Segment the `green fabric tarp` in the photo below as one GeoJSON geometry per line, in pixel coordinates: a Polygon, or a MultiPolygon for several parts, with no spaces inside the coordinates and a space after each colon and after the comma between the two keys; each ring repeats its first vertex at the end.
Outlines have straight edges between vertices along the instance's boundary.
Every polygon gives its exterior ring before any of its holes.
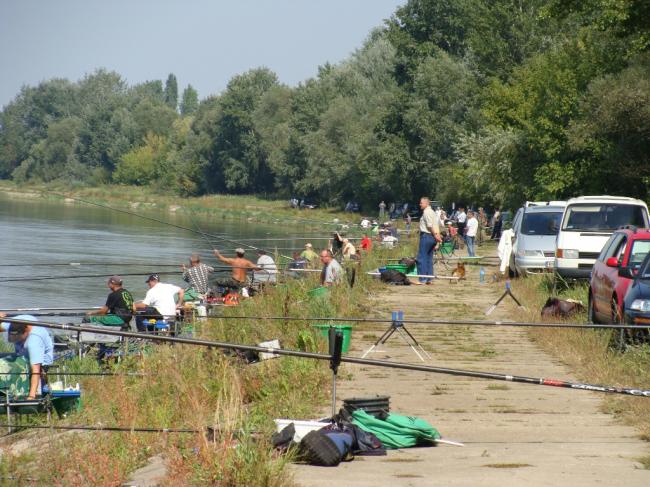
{"type": "Polygon", "coordinates": [[[440,433],[424,420],[414,417],[409,417],[390,413],[385,420],[378,419],[362,410],[356,410],[352,414],[354,424],[363,430],[374,434],[382,443],[385,448],[390,449],[412,447],[421,444],[429,443],[441,437],[440,433]]]}
{"type": "Polygon", "coordinates": [[[27,396],[29,392],[29,367],[27,359],[23,356],[14,355],[10,355],[5,357],[0,358],[0,389],[4,394],[8,393],[11,398],[19,398],[23,396],[27,396]]]}
{"type": "Polygon", "coordinates": [[[107,314],[109,315],[95,315],[90,317],[90,323],[98,323],[102,325],[109,326],[121,326],[125,324],[123,320],[117,315],[113,315],[107,314]]]}
{"type": "Polygon", "coordinates": [[[200,294],[192,287],[190,287],[185,290],[184,295],[184,300],[185,302],[196,301],[200,299],[200,294]]]}

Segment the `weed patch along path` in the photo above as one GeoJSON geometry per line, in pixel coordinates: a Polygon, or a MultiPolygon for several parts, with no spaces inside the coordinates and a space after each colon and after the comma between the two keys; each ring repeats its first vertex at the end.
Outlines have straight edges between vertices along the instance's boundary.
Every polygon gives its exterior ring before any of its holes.
{"type": "MultiPolygon", "coordinates": [[[[368,486],[387,485],[396,486],[467,485],[496,486],[511,485],[580,486],[607,485],[650,486],[650,470],[645,470],[636,459],[648,455],[650,449],[633,428],[621,425],[613,416],[600,412],[603,394],[548,387],[351,365],[347,365],[338,373],[341,378],[351,375],[351,380],[338,379],[338,399],[389,394],[391,411],[423,418],[439,429],[443,437],[467,443],[464,448],[442,445],[437,447],[394,450],[384,457],[357,457],[351,462],[330,469],[300,465],[294,467],[296,482],[305,487],[340,485],[368,486]]],[[[516,328],[425,325],[406,325],[432,357],[427,363],[438,366],[531,376],[575,380],[569,370],[530,341],[525,330],[516,328]]],[[[466,280],[459,283],[437,282],[431,286],[388,287],[374,297],[373,316],[389,318],[391,310],[404,309],[405,318],[485,319],[484,313],[503,292],[503,284],[478,284],[478,268],[471,267],[466,280]]],[[[350,354],[360,356],[386,330],[386,323],[354,326],[350,354]]],[[[420,360],[396,333],[370,357],[416,363],[420,360]]],[[[514,303],[506,297],[489,319],[511,319],[516,315],[514,303]]]]}

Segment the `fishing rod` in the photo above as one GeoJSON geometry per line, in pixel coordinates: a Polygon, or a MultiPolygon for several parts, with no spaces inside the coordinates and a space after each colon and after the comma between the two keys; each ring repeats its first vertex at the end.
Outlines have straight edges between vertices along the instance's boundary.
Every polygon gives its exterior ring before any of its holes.
{"type": "Polygon", "coordinates": [[[89,306],[85,307],[41,307],[9,308],[4,308],[0,309],[0,312],[18,312],[41,311],[46,311],[44,310],[53,311],[66,311],[89,310],[94,310],[101,309],[101,306],[89,306]]]}
{"type": "MultiPolygon", "coordinates": [[[[590,323],[584,324],[558,323],[517,322],[499,321],[475,320],[431,320],[401,319],[399,323],[410,324],[453,325],[474,326],[495,326],[518,327],[545,328],[567,328],[590,329],[628,329],[649,330],[648,326],[612,324],[594,324],[590,323]]],[[[353,318],[351,317],[308,317],[302,318],[298,317],[260,316],[229,316],[214,317],[217,319],[237,319],[260,320],[302,321],[331,322],[346,322],[393,323],[392,319],[353,318]]]]}
{"type": "MultiPolygon", "coordinates": [[[[91,275],[85,274],[83,275],[74,275],[52,276],[17,277],[5,276],[0,276],[0,283],[5,282],[41,281],[42,280],[68,279],[83,278],[88,278],[111,277],[113,274],[93,274],[91,275]]],[[[146,272],[121,274],[122,277],[127,276],[142,276],[152,273],[150,271],[146,272]]],[[[176,275],[180,272],[170,272],[157,272],[158,275],[176,275]]]]}
{"type": "MultiPolygon", "coordinates": [[[[561,380],[511,375],[489,372],[474,371],[404,363],[373,359],[368,359],[346,356],[341,356],[341,362],[364,365],[467,377],[514,382],[608,393],[613,393],[650,398],[650,390],[570,382],[561,380]]],[[[326,361],[334,359],[331,355],[319,353],[269,347],[264,347],[189,338],[173,337],[161,335],[149,335],[133,332],[113,330],[103,330],[97,327],[90,327],[74,325],[26,321],[28,320],[5,319],[10,322],[77,332],[87,331],[109,335],[146,339],[152,341],[174,343],[211,348],[226,349],[298,357],[326,361]]]]}
{"type": "Polygon", "coordinates": [[[71,430],[97,431],[116,432],[128,432],[151,433],[200,433],[204,430],[179,428],[139,428],[119,427],[101,426],[79,425],[53,426],[55,425],[22,425],[8,424],[0,424],[0,428],[5,428],[20,429],[24,428],[29,429],[71,430]]]}
{"type": "MultiPolygon", "coordinates": [[[[154,376],[157,374],[128,373],[119,373],[97,372],[69,372],[50,369],[47,373],[43,373],[42,375],[53,376],[59,375],[74,376],[102,376],[125,377],[143,377],[154,376]]],[[[41,372],[0,372],[0,376],[22,376],[41,375],[41,372]]]]}

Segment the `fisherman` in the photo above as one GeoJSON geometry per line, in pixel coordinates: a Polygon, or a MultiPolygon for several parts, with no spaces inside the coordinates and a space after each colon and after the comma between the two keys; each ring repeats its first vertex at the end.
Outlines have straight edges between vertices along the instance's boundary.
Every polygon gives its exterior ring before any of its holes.
{"type": "Polygon", "coordinates": [[[339,233],[338,232],[334,232],[332,239],[330,240],[330,244],[329,246],[331,251],[334,256],[340,255],[342,251],[343,247],[343,239],[339,233]]]}
{"type": "Polygon", "coordinates": [[[258,255],[257,266],[262,271],[253,273],[253,282],[264,283],[276,283],[278,270],[276,264],[271,256],[263,249],[258,249],[257,252],[258,255]]]}
{"type": "Polygon", "coordinates": [[[343,278],[344,274],[344,270],[334,257],[332,253],[329,249],[323,249],[320,254],[320,259],[323,266],[321,273],[320,280],[321,285],[328,287],[339,283],[343,278]]]}
{"type": "Polygon", "coordinates": [[[372,242],[367,233],[366,233],[362,239],[360,245],[362,251],[366,252],[370,252],[372,248],[372,242]]]}
{"type": "Polygon", "coordinates": [[[355,246],[346,238],[343,239],[342,255],[344,260],[351,260],[357,259],[356,250],[355,246]]]}
{"type": "Polygon", "coordinates": [[[11,323],[8,332],[8,341],[15,344],[16,353],[25,356],[29,362],[30,366],[30,387],[27,399],[34,400],[41,385],[41,391],[43,387],[47,382],[47,372],[50,366],[53,362],[53,341],[47,329],[39,326],[15,323],[11,323]]]}
{"type": "Polygon", "coordinates": [[[245,250],[241,248],[235,249],[236,257],[234,258],[230,258],[224,257],[216,248],[214,251],[214,255],[222,262],[232,267],[232,272],[231,277],[227,278],[218,279],[215,281],[217,285],[227,288],[239,289],[247,285],[247,270],[260,270],[262,269],[249,260],[244,258],[245,250]]]}
{"type": "MultiPolygon", "coordinates": [[[[434,275],[433,260],[433,251],[437,244],[442,241],[440,233],[440,227],[435,213],[431,207],[429,198],[423,196],[420,201],[420,207],[423,212],[420,221],[420,235],[417,259],[417,270],[419,275],[434,275]]],[[[419,277],[420,284],[430,284],[433,279],[426,277],[419,277]]]]}
{"type": "Polygon", "coordinates": [[[184,281],[188,282],[190,287],[185,291],[187,292],[193,290],[200,295],[204,295],[208,293],[209,290],[208,275],[216,270],[212,267],[200,262],[200,256],[194,252],[190,257],[190,266],[188,269],[183,263],[181,266],[183,273],[182,277],[184,281]]]}
{"type": "Polygon", "coordinates": [[[160,282],[160,277],[156,274],[151,274],[146,281],[149,287],[144,300],[133,305],[137,311],[136,320],[136,324],[138,331],[148,331],[144,320],[153,319],[157,320],[166,319],[174,319],[176,315],[176,310],[183,307],[184,297],[184,290],[176,285],[160,282]],[[176,295],[178,295],[178,301],[174,300],[176,295]]]}
{"type": "Polygon", "coordinates": [[[86,317],[99,316],[95,321],[102,324],[108,325],[113,324],[109,319],[113,315],[121,320],[123,329],[128,329],[135,309],[132,295],[127,289],[123,288],[123,282],[120,276],[115,275],[110,277],[107,282],[107,286],[111,290],[104,305],[98,310],[86,312],[86,317]]]}
{"type": "Polygon", "coordinates": [[[300,253],[300,256],[308,262],[309,267],[314,267],[315,262],[318,257],[318,253],[314,252],[313,247],[311,243],[306,243],[305,246],[305,250],[300,253]]]}

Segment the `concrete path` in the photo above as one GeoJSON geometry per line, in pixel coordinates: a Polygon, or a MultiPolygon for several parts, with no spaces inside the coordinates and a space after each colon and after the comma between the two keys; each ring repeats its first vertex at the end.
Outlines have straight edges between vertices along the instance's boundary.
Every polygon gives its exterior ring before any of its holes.
{"type": "MultiPolygon", "coordinates": [[[[443,437],[467,443],[464,448],[447,446],[390,451],[386,457],[357,457],[354,461],[329,469],[299,465],[293,467],[297,483],[305,487],[332,486],[494,486],[515,485],[538,486],[650,486],[650,471],[645,469],[635,460],[650,453],[649,445],[640,440],[635,430],[617,423],[612,416],[599,412],[602,395],[583,391],[415,372],[346,365],[339,376],[353,375],[351,380],[338,380],[338,399],[376,395],[391,395],[390,406],[392,411],[423,418],[439,429],[443,437]]],[[[548,378],[573,379],[569,370],[530,341],[523,329],[500,327],[464,327],[408,325],[409,329],[431,355],[430,365],[548,378]]],[[[503,293],[503,284],[479,284],[477,268],[470,268],[467,281],[459,283],[437,282],[432,286],[390,287],[376,297],[376,315],[386,319],[395,308],[405,310],[405,318],[456,318],[485,319],[484,312],[503,293]]],[[[350,354],[360,355],[386,330],[387,324],[355,325],[350,354]]],[[[371,357],[404,362],[420,362],[412,351],[396,334],[371,357]]],[[[515,304],[507,298],[489,318],[504,319],[512,316],[515,304]]]]}

